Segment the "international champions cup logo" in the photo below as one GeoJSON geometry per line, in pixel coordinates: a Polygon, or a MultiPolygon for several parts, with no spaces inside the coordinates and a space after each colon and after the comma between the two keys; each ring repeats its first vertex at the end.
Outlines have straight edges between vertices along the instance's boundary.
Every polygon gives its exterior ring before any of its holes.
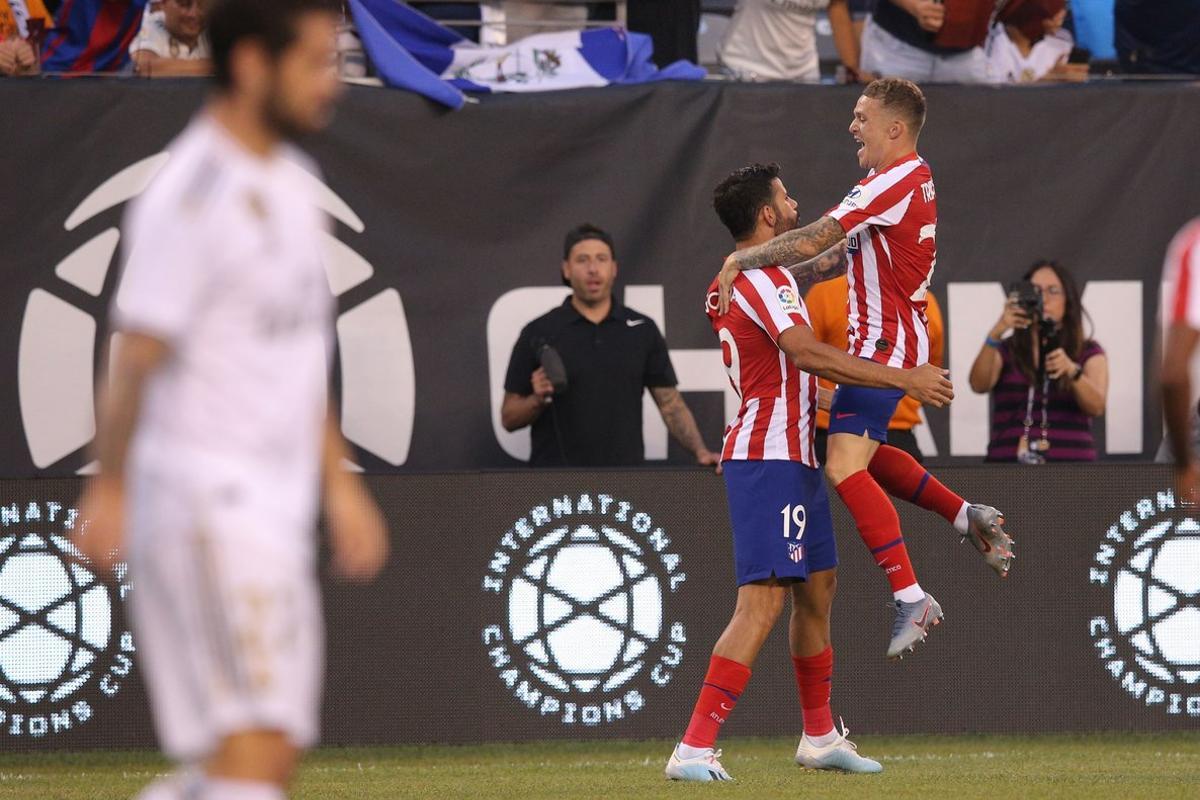
{"type": "Polygon", "coordinates": [[[0,505],[0,730],[5,736],[38,738],[62,733],[87,723],[97,712],[96,705],[116,695],[132,670],[134,646],[130,632],[116,627],[114,611],[128,591],[123,564],[117,569],[118,587],[109,588],[79,562],[79,554],[67,538],[77,521],[77,511],[55,502],[0,505]]]}
{"type": "MultiPolygon", "coordinates": [[[[101,183],[69,214],[62,227],[77,238],[87,237],[53,267],[54,280],[30,291],[21,325],[16,375],[22,422],[32,462],[39,469],[47,469],[67,459],[71,468],[82,466],[84,449],[95,435],[94,370],[99,348],[97,317],[101,315],[113,288],[106,292],[121,236],[110,211],[141,194],[169,160],[169,153],[162,152],[129,165],[101,183]]],[[[401,295],[395,288],[382,286],[373,266],[336,236],[320,231],[322,256],[331,292],[347,307],[337,319],[342,428],[348,440],[390,465],[402,465],[408,458],[415,408],[415,383],[411,342],[401,295]]],[[[360,234],[366,226],[353,210],[318,178],[295,165],[301,179],[309,184],[318,207],[352,231],[360,234]]],[[[89,463],[76,471],[87,474],[96,466],[89,463]]]]}
{"type": "Polygon", "coordinates": [[[1160,708],[1167,714],[1200,717],[1200,521],[1175,512],[1175,497],[1171,491],[1165,491],[1141,500],[1109,527],[1089,569],[1089,583],[1108,612],[1089,619],[1089,629],[1095,650],[1114,680],[1132,697],[1150,707],[1160,708]]]}
{"type": "Polygon", "coordinates": [[[670,617],[670,598],[686,580],[680,556],[671,551],[671,540],[648,514],[606,493],[588,493],[554,498],[516,521],[500,540],[482,582],[492,620],[482,631],[482,641],[502,683],[517,701],[539,715],[558,719],[564,725],[596,726],[620,720],[645,708],[649,693],[668,684],[682,661],[686,635],[684,624],[670,617]]]}

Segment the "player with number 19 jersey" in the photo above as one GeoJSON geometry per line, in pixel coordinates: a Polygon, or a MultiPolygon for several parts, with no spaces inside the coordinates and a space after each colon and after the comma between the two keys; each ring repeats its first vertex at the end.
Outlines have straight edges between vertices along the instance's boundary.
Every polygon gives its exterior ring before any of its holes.
{"type": "Polygon", "coordinates": [[[815,455],[814,438],[818,391],[816,377],[797,368],[777,345],[780,335],[796,325],[812,327],[793,276],[781,267],[770,267],[741,273],[735,280],[729,313],[720,316],[717,310],[718,284],[714,280],[708,291],[706,310],[720,342],[724,362],[731,384],[742,400],[737,416],[726,427],[722,459],[734,539],[735,569],[739,586],[769,578],[806,579],[810,573],[834,568],[838,562],[825,482],[815,455]]]}

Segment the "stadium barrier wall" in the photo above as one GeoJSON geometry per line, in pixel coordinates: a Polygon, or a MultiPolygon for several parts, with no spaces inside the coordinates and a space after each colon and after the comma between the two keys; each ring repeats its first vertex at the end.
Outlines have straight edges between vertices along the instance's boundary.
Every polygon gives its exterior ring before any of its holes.
{"type": "MultiPolygon", "coordinates": [[[[391,526],[394,554],[378,582],[361,588],[323,579],[328,646],[322,741],[340,745],[678,736],[686,723],[713,644],[731,613],[735,594],[723,480],[704,471],[663,470],[604,472],[509,472],[373,477],[370,481],[391,526]]],[[[915,654],[896,664],[883,658],[892,619],[889,593],[839,501],[833,504],[841,560],[832,631],[837,662],[832,707],[859,733],[1163,731],[1200,728],[1200,524],[1176,508],[1163,467],[1099,466],[944,468],[940,477],[970,499],[991,502],[1006,512],[1018,556],[1010,578],[1000,581],[942,519],[901,503],[901,518],[920,581],[945,606],[945,622],[915,654]]],[[[0,748],[152,747],[153,733],[134,658],[137,643],[127,630],[117,596],[138,586],[103,587],[85,570],[64,564],[61,535],[74,520],[75,478],[0,482],[0,748]]],[[[730,735],[796,734],[802,727],[782,620],[757,662],[753,679],[726,731],[730,735]]]]}
{"type": "MultiPolygon", "coordinates": [[[[778,160],[804,220],[826,212],[861,176],[847,128],[856,91],[853,87],[755,86],[702,83],[490,97],[450,114],[406,93],[351,87],[331,131],[310,143],[329,186],[323,202],[336,221],[337,240],[327,240],[327,259],[340,312],[337,375],[345,431],[364,469],[380,472],[512,467],[528,448],[528,432],[505,433],[498,424],[500,389],[511,348],[521,324],[561,300],[559,248],[565,230],[587,219],[616,234],[623,300],[654,318],[666,336],[682,386],[711,448],[717,444],[732,398],[703,309],[703,292],[731,245],[710,207],[711,189],[729,171],[751,161],[778,160]]],[[[961,380],[1002,304],[1003,287],[1039,256],[1057,258],[1088,282],[1085,298],[1113,376],[1107,417],[1097,423],[1102,453],[1138,458],[1157,450],[1161,422],[1151,388],[1159,273],[1168,240],[1200,206],[1193,133],[1200,129],[1200,89],[1195,85],[1104,85],[1078,87],[928,87],[929,119],[920,147],[935,171],[940,217],[935,291],[948,319],[948,365],[961,380]]],[[[117,282],[119,223],[125,207],[169,157],[163,150],[200,104],[206,89],[196,81],[0,81],[0,135],[6,179],[1,181],[0,416],[0,477],[71,476],[86,465],[86,446],[95,431],[92,390],[109,300],[117,282]]],[[[979,458],[987,441],[987,401],[964,388],[950,412],[930,412],[931,442],[942,457],[979,458]]],[[[648,456],[688,464],[652,409],[644,419],[648,456]]]]}

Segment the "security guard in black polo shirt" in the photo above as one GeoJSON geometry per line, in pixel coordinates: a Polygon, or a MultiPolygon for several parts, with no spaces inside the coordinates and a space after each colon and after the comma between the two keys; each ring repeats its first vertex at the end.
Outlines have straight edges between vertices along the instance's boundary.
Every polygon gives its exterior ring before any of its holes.
{"type": "Polygon", "coordinates": [[[514,348],[507,372],[501,422],[511,432],[532,424],[531,466],[629,466],[643,463],[642,394],[645,387],[651,391],[670,433],[704,465],[719,465],[719,455],[708,450],[679,391],[665,342],[653,320],[616,302],[612,290],[618,270],[612,236],[595,226],[581,225],[568,233],[564,244],[563,281],[572,288],[572,295],[558,308],[533,321],[523,329],[514,348]],[[566,369],[567,390],[557,395],[542,365],[547,347],[558,353],[566,369]]]}

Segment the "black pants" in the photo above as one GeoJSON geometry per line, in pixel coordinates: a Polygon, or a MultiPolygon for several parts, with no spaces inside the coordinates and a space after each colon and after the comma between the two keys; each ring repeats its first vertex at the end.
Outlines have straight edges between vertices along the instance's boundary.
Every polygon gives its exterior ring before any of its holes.
{"type": "MultiPolygon", "coordinates": [[[[923,456],[919,449],[915,435],[911,429],[888,429],[888,444],[904,451],[911,455],[919,463],[923,463],[923,456]]],[[[815,435],[815,448],[818,460],[823,464],[826,460],[828,430],[817,428],[815,435]]]]}
{"type": "Polygon", "coordinates": [[[697,42],[700,19],[700,0],[627,0],[627,25],[629,30],[651,35],[654,45],[654,62],[661,68],[681,59],[685,59],[694,62],[698,61],[697,42]]]}

